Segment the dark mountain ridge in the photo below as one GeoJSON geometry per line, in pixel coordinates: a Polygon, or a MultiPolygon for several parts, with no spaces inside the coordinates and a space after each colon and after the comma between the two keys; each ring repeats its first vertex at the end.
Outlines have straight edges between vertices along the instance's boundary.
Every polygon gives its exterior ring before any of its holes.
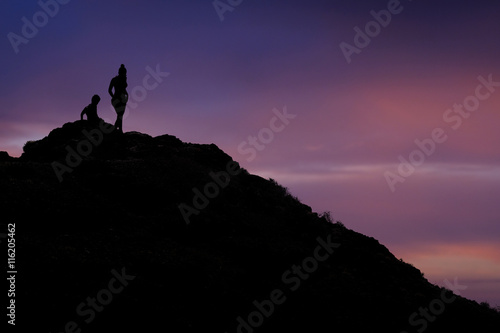
{"type": "Polygon", "coordinates": [[[138,132],[114,133],[107,124],[95,128],[86,121],[78,121],[53,130],[42,140],[27,143],[20,159],[0,155],[0,182],[3,219],[2,230],[7,230],[7,224],[15,224],[18,267],[16,326],[50,332],[145,331],[156,327],[175,332],[265,332],[288,331],[322,332],[326,329],[336,332],[497,332],[500,325],[500,313],[460,296],[460,282],[450,279],[452,291],[430,284],[418,269],[396,258],[379,242],[331,221],[328,214],[317,214],[296,199],[282,185],[249,173],[215,145],[185,143],[170,135],[153,137],[138,132]]]}

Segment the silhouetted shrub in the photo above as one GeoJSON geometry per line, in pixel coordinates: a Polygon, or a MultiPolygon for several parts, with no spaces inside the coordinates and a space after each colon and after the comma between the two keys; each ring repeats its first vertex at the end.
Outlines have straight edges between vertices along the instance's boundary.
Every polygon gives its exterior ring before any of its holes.
{"type": "Polygon", "coordinates": [[[483,302],[481,302],[480,305],[485,308],[487,309],[491,309],[491,307],[489,303],[485,301],[483,302]]]}
{"type": "Polygon", "coordinates": [[[287,187],[283,186],[280,184],[275,180],[271,178],[269,178],[269,180],[278,190],[278,191],[282,196],[291,198],[292,199],[296,201],[300,201],[299,200],[296,196],[292,195],[287,187]]]}
{"type": "Polygon", "coordinates": [[[333,224],[334,224],[344,229],[346,229],[345,225],[340,221],[336,221],[334,220],[330,211],[325,211],[318,216],[323,219],[327,222],[333,224]]]}
{"type": "Polygon", "coordinates": [[[331,213],[330,211],[326,211],[324,212],[319,215],[320,217],[321,218],[325,220],[329,223],[333,223],[332,224],[334,223],[333,217],[332,219],[331,213]]]}
{"type": "Polygon", "coordinates": [[[23,148],[23,152],[27,152],[28,151],[33,147],[36,145],[36,141],[30,141],[32,140],[28,141],[24,144],[23,148]]]}
{"type": "Polygon", "coordinates": [[[337,221],[334,223],[340,227],[345,229],[346,228],[344,224],[342,223],[344,222],[338,221],[337,221]]]}

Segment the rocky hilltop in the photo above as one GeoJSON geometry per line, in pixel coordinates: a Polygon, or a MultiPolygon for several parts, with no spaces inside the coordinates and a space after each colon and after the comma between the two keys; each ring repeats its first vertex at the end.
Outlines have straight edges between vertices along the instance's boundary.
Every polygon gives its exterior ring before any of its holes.
{"type": "Polygon", "coordinates": [[[497,332],[500,325],[500,313],[460,296],[460,281],[451,281],[447,289],[430,284],[418,269],[396,258],[377,240],[348,229],[325,214],[315,213],[276,182],[250,174],[214,144],[185,143],[170,135],[153,137],[138,132],[114,133],[110,124],[91,126],[85,121],[77,121],[53,130],[42,140],[27,143],[20,159],[0,154],[0,181],[2,209],[1,230],[7,230],[7,224],[15,224],[18,274],[16,284],[16,326],[41,332],[144,332],[154,328],[175,332],[375,332],[497,332]]]}

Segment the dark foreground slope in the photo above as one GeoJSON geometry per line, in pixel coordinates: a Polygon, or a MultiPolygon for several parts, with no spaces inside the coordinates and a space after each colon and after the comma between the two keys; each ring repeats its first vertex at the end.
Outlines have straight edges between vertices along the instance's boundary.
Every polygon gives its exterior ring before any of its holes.
{"type": "Polygon", "coordinates": [[[227,186],[220,172],[231,166],[232,158],[213,145],[188,144],[168,135],[153,138],[142,133],[106,134],[101,142],[95,131],[91,147],[82,142],[89,139],[81,132],[93,130],[86,122],[67,123],[42,140],[28,143],[20,159],[1,158],[0,181],[2,209],[1,232],[5,232],[7,223],[15,223],[17,252],[16,309],[17,329],[24,327],[42,332],[146,332],[154,327],[166,332],[393,332],[416,332],[425,328],[425,332],[497,332],[500,325],[499,314],[429,283],[416,268],[397,259],[375,239],[357,233],[318,215],[292,197],[284,187],[238,168],[227,186]],[[195,193],[204,192],[205,186],[211,197],[206,202],[197,194],[198,215],[192,214],[188,226],[179,209],[181,203],[192,206],[195,193]],[[78,150],[88,155],[80,161],[75,155],[69,159],[72,171],[62,173],[60,182],[53,167],[54,160],[65,166],[67,151],[78,150]],[[435,313],[423,314],[418,312],[430,305],[435,313]],[[213,173],[219,174],[219,186],[213,179],[213,173]]]}

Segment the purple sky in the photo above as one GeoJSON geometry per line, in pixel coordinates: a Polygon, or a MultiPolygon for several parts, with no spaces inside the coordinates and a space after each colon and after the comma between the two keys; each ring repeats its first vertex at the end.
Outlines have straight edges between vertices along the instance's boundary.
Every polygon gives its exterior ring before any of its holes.
{"type": "Polygon", "coordinates": [[[172,134],[187,142],[215,143],[252,173],[276,179],[316,212],[329,211],[349,228],[376,238],[398,257],[419,267],[430,281],[443,286],[443,279],[455,279],[469,288],[462,295],[500,307],[500,150],[500,87],[493,82],[500,82],[500,3],[496,1],[424,1],[321,1],[244,0],[221,18],[210,0],[86,1],[72,0],[45,16],[39,3],[29,0],[5,0],[0,3],[0,28],[4,36],[0,52],[2,63],[0,86],[0,149],[19,157],[25,141],[40,139],[66,122],[77,120],[93,94],[100,94],[99,116],[112,123],[115,117],[106,88],[122,62],[128,68],[130,102],[123,129],[157,135],[172,134]],[[375,20],[370,11],[379,11],[392,9],[390,22],[381,12],[385,27],[369,24],[370,43],[358,37],[358,48],[348,62],[340,46],[342,42],[355,46],[355,26],[364,31],[368,22],[375,20]],[[418,164],[410,175],[397,173],[401,157],[418,164]],[[295,117],[283,123],[272,120],[283,109],[295,117]],[[38,23],[38,31],[31,31],[24,27],[26,21],[38,23]],[[453,112],[454,104],[465,104],[470,111],[453,112]],[[416,146],[415,139],[427,144],[427,156],[416,146]],[[146,76],[157,69],[164,74],[155,78],[146,76]],[[251,146],[252,136],[257,138],[259,151],[251,146]],[[392,188],[385,177],[391,172],[392,188]],[[430,144],[435,130],[437,142],[430,144]],[[484,85],[490,78],[493,84],[484,85]]]}

